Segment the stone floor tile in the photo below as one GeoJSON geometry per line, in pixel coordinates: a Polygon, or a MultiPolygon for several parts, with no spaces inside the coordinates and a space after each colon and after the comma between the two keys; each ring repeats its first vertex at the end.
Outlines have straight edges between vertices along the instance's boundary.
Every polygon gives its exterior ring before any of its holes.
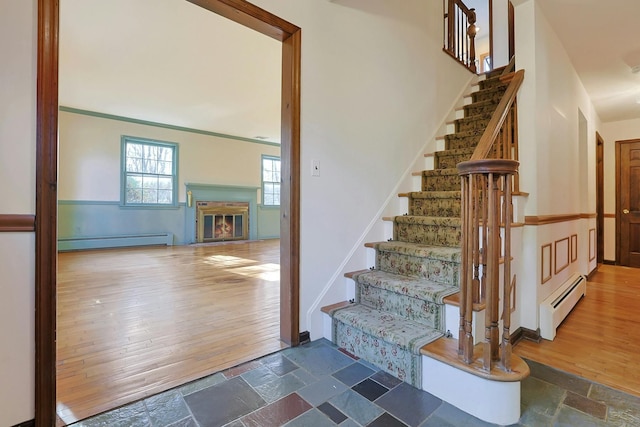
{"type": "Polygon", "coordinates": [[[255,387],[264,384],[273,380],[276,380],[280,377],[272,371],[266,366],[261,366],[254,369],[245,372],[240,375],[250,386],[255,387]]]}
{"type": "Polygon", "coordinates": [[[513,427],[525,426],[523,427],[531,427],[552,426],[552,416],[539,413],[533,409],[527,409],[523,407],[521,410],[521,416],[518,424],[513,427]]]}
{"type": "Polygon", "coordinates": [[[320,411],[334,422],[334,423],[339,424],[348,418],[347,416],[338,409],[334,407],[331,403],[326,402],[316,407],[320,411]]]}
{"type": "Polygon", "coordinates": [[[344,392],[330,399],[329,402],[330,403],[349,417],[361,425],[366,425],[378,417],[384,412],[381,408],[359,394],[349,389],[344,392]]]}
{"type": "Polygon", "coordinates": [[[591,390],[588,397],[592,399],[600,401],[609,406],[627,407],[628,406],[636,407],[640,408],[640,397],[630,395],[621,391],[597,383],[593,383],[591,390]]]}
{"type": "Polygon", "coordinates": [[[391,415],[386,412],[367,425],[367,427],[407,427],[407,425],[391,415]]]}
{"type": "Polygon", "coordinates": [[[399,379],[388,373],[384,371],[378,371],[370,377],[372,379],[381,384],[389,389],[391,389],[401,384],[402,380],[399,379]]]}
{"type": "Polygon", "coordinates": [[[481,420],[457,408],[450,404],[443,402],[432,414],[428,419],[429,422],[426,422],[420,425],[420,427],[427,426],[437,426],[441,425],[448,426],[450,425],[458,427],[493,427],[496,425],[481,420]],[[440,423],[447,423],[445,424],[438,424],[440,423]]]}
{"type": "Polygon", "coordinates": [[[360,382],[376,372],[367,367],[360,363],[354,363],[334,373],[333,376],[344,383],[350,387],[360,382]]]}
{"type": "Polygon", "coordinates": [[[286,374],[299,368],[298,366],[282,354],[281,353],[277,353],[266,357],[260,360],[263,365],[267,367],[278,376],[282,376],[286,374]]]}
{"type": "Polygon", "coordinates": [[[236,377],[227,381],[199,391],[189,395],[184,398],[198,424],[202,427],[213,427],[222,426],[228,423],[252,412],[264,406],[266,402],[240,377],[236,377]]]}
{"type": "Polygon", "coordinates": [[[284,427],[335,427],[336,424],[330,420],[330,419],[317,409],[314,408],[308,411],[284,425],[284,427]]]}
{"type": "Polygon", "coordinates": [[[375,403],[382,407],[388,412],[410,426],[418,426],[425,420],[442,404],[442,400],[430,394],[403,382],[399,385],[375,401],[375,403]]]}
{"type": "Polygon", "coordinates": [[[279,427],[303,414],[313,407],[296,393],[293,393],[242,418],[242,421],[246,427],[279,427]]]}
{"type": "Polygon", "coordinates": [[[553,417],[557,411],[560,404],[564,398],[566,391],[560,387],[532,377],[529,377],[521,382],[521,399],[522,405],[525,411],[534,411],[547,416],[553,417]]]}
{"type": "Polygon", "coordinates": [[[73,427],[150,427],[151,423],[144,405],[141,401],[96,416],[82,421],[78,423],[73,424],[73,427]]]}
{"type": "Polygon", "coordinates": [[[606,427],[608,424],[602,420],[590,416],[570,407],[563,405],[560,409],[553,424],[554,427],[606,427]]]}
{"type": "Polygon", "coordinates": [[[318,376],[329,375],[355,362],[354,360],[338,351],[337,349],[323,345],[297,352],[288,354],[286,356],[299,366],[305,369],[312,374],[318,376]]]}
{"type": "Polygon", "coordinates": [[[223,374],[219,372],[189,383],[179,388],[180,392],[185,396],[208,387],[218,384],[222,382],[227,381],[223,374]]]}
{"type": "Polygon", "coordinates": [[[316,382],[304,387],[298,391],[298,394],[308,402],[314,406],[317,406],[324,402],[348,389],[343,383],[330,376],[326,376],[321,378],[316,382]]]}
{"type": "Polygon", "coordinates": [[[355,391],[371,401],[374,401],[384,394],[389,391],[389,389],[378,383],[368,378],[354,386],[351,389],[355,391]]]}
{"type": "Polygon", "coordinates": [[[157,395],[152,396],[144,400],[151,423],[153,427],[165,426],[190,416],[191,415],[182,395],[179,391],[174,389],[157,395]]]}
{"type": "Polygon", "coordinates": [[[348,419],[344,421],[340,424],[340,427],[361,427],[360,424],[356,423],[356,422],[349,418],[348,419]]]}
{"type": "Polygon", "coordinates": [[[530,367],[531,377],[539,379],[555,385],[583,396],[587,396],[592,382],[569,373],[526,359],[526,363],[530,367]]]}
{"type": "Polygon", "coordinates": [[[193,417],[189,416],[189,417],[176,422],[171,424],[165,427],[199,427],[193,418],[193,417]]]}
{"type": "Polygon", "coordinates": [[[290,374],[301,380],[306,385],[308,385],[318,380],[318,377],[315,376],[310,373],[306,370],[302,368],[300,368],[293,371],[290,374]]]}
{"type": "Polygon", "coordinates": [[[222,372],[227,379],[233,378],[253,369],[263,366],[258,360],[254,360],[228,369],[227,369],[222,372]]]}
{"type": "Polygon", "coordinates": [[[266,402],[271,403],[276,401],[285,396],[306,386],[306,384],[291,372],[281,377],[278,377],[264,384],[254,387],[256,391],[266,402]]]}
{"type": "Polygon", "coordinates": [[[222,427],[246,427],[242,422],[241,420],[235,420],[229,423],[222,427]]]}
{"type": "Polygon", "coordinates": [[[604,420],[606,419],[607,411],[607,406],[602,403],[578,394],[568,390],[563,402],[564,404],[580,411],[594,417],[604,420]]]}

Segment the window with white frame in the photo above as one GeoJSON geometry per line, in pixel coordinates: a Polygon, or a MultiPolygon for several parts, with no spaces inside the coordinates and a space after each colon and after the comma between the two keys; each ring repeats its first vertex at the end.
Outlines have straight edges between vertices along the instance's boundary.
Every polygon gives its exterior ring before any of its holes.
{"type": "Polygon", "coordinates": [[[177,205],[176,197],[177,177],[177,154],[178,144],[134,137],[122,136],[122,201],[124,205],[169,206],[177,205]]]}
{"type": "Polygon", "coordinates": [[[279,157],[262,155],[262,200],[263,206],[280,206],[280,192],[281,170],[281,161],[279,157]]]}

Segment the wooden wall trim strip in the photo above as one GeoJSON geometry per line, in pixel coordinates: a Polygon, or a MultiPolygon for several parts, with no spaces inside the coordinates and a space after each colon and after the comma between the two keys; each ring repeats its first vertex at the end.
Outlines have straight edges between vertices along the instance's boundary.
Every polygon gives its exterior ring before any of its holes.
{"type": "Polygon", "coordinates": [[[4,214],[0,214],[0,232],[35,232],[35,215],[24,215],[4,214]]]}
{"type": "Polygon", "coordinates": [[[616,216],[615,213],[605,213],[604,216],[604,218],[614,218],[615,220],[616,216]]]}
{"type": "Polygon", "coordinates": [[[36,250],[35,257],[35,419],[37,427],[48,427],[56,425],[56,284],[57,258],[57,151],[58,121],[58,76],[59,0],[38,0],[38,32],[36,126],[36,204],[35,241],[36,250]]]}
{"type": "Polygon", "coordinates": [[[549,215],[529,216],[525,216],[525,225],[530,226],[536,226],[549,224],[563,222],[576,221],[574,220],[596,218],[598,214],[592,213],[578,213],[576,214],[569,214],[549,215]]]}

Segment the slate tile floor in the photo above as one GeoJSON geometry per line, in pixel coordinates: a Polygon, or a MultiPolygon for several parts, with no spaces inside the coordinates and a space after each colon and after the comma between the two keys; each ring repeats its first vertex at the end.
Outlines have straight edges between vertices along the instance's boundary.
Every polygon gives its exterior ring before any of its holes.
{"type": "MultiPolygon", "coordinates": [[[[73,427],[266,427],[285,426],[289,427],[360,426],[383,427],[459,427],[491,426],[425,392],[421,391],[366,363],[348,356],[327,340],[321,339],[297,348],[291,348],[210,376],[183,386],[74,424],[73,427]]],[[[522,416],[517,426],[640,426],[640,398],[632,396],[528,360],[532,375],[522,383],[522,416]]]]}

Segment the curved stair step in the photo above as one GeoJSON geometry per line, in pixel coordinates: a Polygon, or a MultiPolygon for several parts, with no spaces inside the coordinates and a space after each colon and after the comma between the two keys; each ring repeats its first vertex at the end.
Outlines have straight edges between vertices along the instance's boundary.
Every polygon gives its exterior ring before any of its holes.
{"type": "Polygon", "coordinates": [[[433,302],[439,304],[443,304],[443,300],[448,296],[459,292],[459,287],[451,284],[446,284],[424,279],[396,274],[380,270],[368,270],[353,275],[352,278],[360,284],[369,286],[385,290],[422,301],[433,302]]]}
{"type": "Polygon", "coordinates": [[[398,315],[377,310],[358,304],[351,304],[347,306],[329,310],[328,314],[332,317],[332,341],[337,345],[352,354],[369,362],[402,380],[419,388],[422,388],[422,361],[421,348],[427,344],[443,336],[442,332],[398,315]]]}

